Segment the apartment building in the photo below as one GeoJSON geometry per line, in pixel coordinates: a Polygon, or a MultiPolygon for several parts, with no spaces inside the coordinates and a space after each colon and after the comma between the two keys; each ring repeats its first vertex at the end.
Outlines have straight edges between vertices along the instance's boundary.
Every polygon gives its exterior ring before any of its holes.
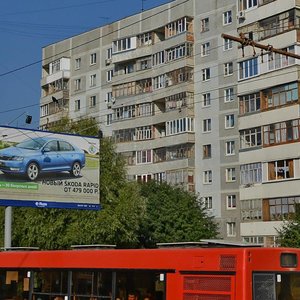
{"type": "Polygon", "coordinates": [[[47,46],[43,50],[41,111],[40,127],[46,129],[65,116],[75,119],[90,116],[96,119],[105,136],[112,136],[117,144],[117,149],[127,160],[128,179],[142,181],[154,180],[167,182],[198,194],[209,211],[219,223],[220,234],[222,238],[274,245],[278,226],[294,213],[294,203],[300,200],[297,185],[300,166],[296,148],[299,142],[298,69],[296,60],[249,47],[243,47],[229,39],[223,39],[220,34],[225,33],[237,36],[239,32],[256,41],[297,53],[298,30],[299,23],[297,7],[299,1],[243,0],[204,1],[192,0],[177,0],[47,46]]]}
{"type": "MultiPolygon", "coordinates": [[[[300,175],[299,152],[299,85],[298,81],[299,63],[295,58],[278,54],[271,51],[262,51],[249,47],[239,50],[238,67],[239,128],[240,142],[240,174],[241,236],[247,241],[263,243],[267,245],[276,245],[277,230],[282,225],[282,221],[287,220],[295,214],[295,203],[299,203],[300,197],[299,183],[300,175]]],[[[287,1],[254,0],[250,1],[239,1],[238,12],[238,31],[263,45],[269,45],[293,53],[299,53],[299,7],[300,1],[289,0],[287,1]]]]}

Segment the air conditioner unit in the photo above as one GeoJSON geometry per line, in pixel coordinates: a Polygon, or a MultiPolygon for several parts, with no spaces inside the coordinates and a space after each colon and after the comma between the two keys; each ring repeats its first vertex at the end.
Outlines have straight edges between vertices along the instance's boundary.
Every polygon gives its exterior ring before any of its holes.
{"type": "Polygon", "coordinates": [[[240,20],[244,20],[245,18],[245,11],[243,10],[241,11],[239,11],[237,15],[237,18],[240,20]]]}
{"type": "Polygon", "coordinates": [[[106,65],[107,65],[111,64],[112,60],[113,59],[106,59],[105,61],[106,65]]]}

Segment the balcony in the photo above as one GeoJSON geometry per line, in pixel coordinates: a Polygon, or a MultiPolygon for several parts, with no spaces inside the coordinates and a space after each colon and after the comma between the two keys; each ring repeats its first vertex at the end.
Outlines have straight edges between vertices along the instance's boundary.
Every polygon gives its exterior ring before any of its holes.
{"type": "Polygon", "coordinates": [[[61,70],[57,72],[42,78],[41,81],[41,86],[44,86],[51,83],[61,79],[70,79],[70,71],[68,70],[61,70]]]}

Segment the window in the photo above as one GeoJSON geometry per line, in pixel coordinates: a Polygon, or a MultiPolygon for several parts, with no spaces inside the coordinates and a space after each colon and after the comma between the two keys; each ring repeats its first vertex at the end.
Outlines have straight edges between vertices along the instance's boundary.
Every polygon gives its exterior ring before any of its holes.
{"type": "Polygon", "coordinates": [[[203,107],[206,107],[211,105],[211,94],[209,93],[204,93],[206,94],[202,94],[202,99],[203,107]]]}
{"type": "Polygon", "coordinates": [[[300,120],[298,119],[294,120],[290,120],[278,123],[263,126],[264,144],[264,146],[270,146],[278,144],[293,142],[295,142],[299,141],[299,138],[300,120]]]}
{"type": "Polygon", "coordinates": [[[90,87],[92,87],[96,86],[96,74],[92,74],[94,75],[90,75],[90,87]]]}
{"type": "Polygon", "coordinates": [[[295,177],[294,176],[294,160],[292,159],[288,159],[286,160],[281,160],[270,162],[268,164],[268,179],[269,181],[274,180],[281,180],[291,178],[295,177]]]}
{"type": "Polygon", "coordinates": [[[239,79],[245,79],[253,77],[257,75],[258,75],[258,58],[256,57],[251,59],[250,59],[239,63],[239,79]]]}
{"type": "MultiPolygon", "coordinates": [[[[273,70],[288,66],[294,64],[295,64],[295,58],[276,53],[269,53],[268,56],[269,56],[268,61],[268,68],[269,70],[273,70]]],[[[283,50],[291,53],[295,53],[295,49],[294,46],[292,46],[281,50],[283,50]]]]}
{"type": "Polygon", "coordinates": [[[229,76],[233,74],[233,63],[231,62],[227,63],[225,63],[224,66],[224,76],[229,76]]]}
{"type": "Polygon", "coordinates": [[[96,64],[97,60],[97,56],[96,53],[92,53],[91,55],[90,53],[90,65],[92,65],[96,64]]]}
{"type": "Polygon", "coordinates": [[[235,153],[235,141],[229,141],[225,142],[225,152],[227,156],[232,155],[236,154],[235,153]]]}
{"type": "Polygon", "coordinates": [[[112,99],[112,92],[107,92],[106,95],[105,102],[110,103],[112,99]]]}
{"type": "Polygon", "coordinates": [[[191,56],[193,52],[193,45],[190,43],[186,43],[179,45],[179,46],[168,49],[165,51],[166,53],[167,62],[182,58],[184,57],[191,56]]]}
{"type": "Polygon", "coordinates": [[[227,168],[226,171],[226,182],[231,182],[236,181],[236,172],[235,168],[227,168]]]}
{"type": "Polygon", "coordinates": [[[141,150],[136,152],[136,160],[137,164],[142,164],[151,163],[152,161],[152,150],[141,150]]]}
{"type": "Polygon", "coordinates": [[[187,118],[182,118],[166,122],[166,135],[168,136],[181,133],[190,132],[194,132],[194,120],[193,118],[185,117],[187,118]]]}
{"type": "Polygon", "coordinates": [[[150,174],[144,174],[140,175],[135,175],[136,179],[136,181],[141,182],[150,182],[151,179],[152,181],[152,175],[150,174]]]}
{"type": "Polygon", "coordinates": [[[53,74],[61,70],[61,60],[59,59],[55,61],[54,61],[49,64],[49,73],[52,74],[53,74]]]}
{"type": "Polygon", "coordinates": [[[227,209],[235,209],[236,207],[236,195],[227,195],[226,198],[227,209]]]}
{"type": "Polygon", "coordinates": [[[129,119],[135,117],[135,105],[130,105],[128,106],[123,106],[113,109],[114,115],[114,120],[118,120],[129,119]]]}
{"type": "MultiPolygon", "coordinates": [[[[244,10],[252,8],[257,6],[258,4],[258,0],[239,0],[240,4],[239,8],[240,10],[244,10]]],[[[269,0],[268,2],[270,2],[269,0]]]]}
{"type": "Polygon", "coordinates": [[[81,79],[75,79],[75,91],[77,91],[81,89],[81,79]]]}
{"type": "Polygon", "coordinates": [[[231,11],[227,11],[223,13],[223,25],[227,25],[232,23],[232,11],[230,10],[231,11]]]}
{"type": "Polygon", "coordinates": [[[124,65],[123,70],[124,74],[129,74],[133,72],[134,72],[134,65],[133,63],[129,63],[129,64],[124,65]]]}
{"type": "Polygon", "coordinates": [[[207,170],[203,172],[203,184],[211,184],[212,182],[212,170],[207,170]]]}
{"type": "Polygon", "coordinates": [[[75,61],[75,70],[77,70],[81,68],[81,58],[76,58],[75,61]]]}
{"type": "Polygon", "coordinates": [[[243,185],[252,185],[256,183],[261,183],[262,181],[262,164],[260,163],[251,163],[249,164],[245,164],[240,166],[240,184],[243,185]]]}
{"type": "Polygon", "coordinates": [[[234,90],[231,86],[231,88],[228,88],[224,89],[224,101],[225,103],[234,101],[234,90]]]}
{"type": "Polygon", "coordinates": [[[246,200],[240,201],[241,207],[241,216],[243,221],[257,220],[261,220],[262,218],[262,200],[260,199],[252,199],[250,200],[246,200]]]}
{"type": "Polygon", "coordinates": [[[262,144],[261,128],[259,127],[255,128],[253,128],[240,131],[240,145],[241,149],[245,149],[254,147],[261,146],[262,144]]]}
{"type": "Polygon", "coordinates": [[[278,107],[283,105],[292,104],[298,101],[298,84],[296,83],[289,83],[291,84],[280,85],[282,86],[277,86],[263,92],[263,99],[262,97],[263,102],[262,106],[267,109],[275,107],[278,107]]]}
{"type": "Polygon", "coordinates": [[[148,46],[152,44],[152,33],[150,32],[146,32],[148,33],[144,33],[137,36],[137,41],[138,47],[148,46]]]}
{"type": "Polygon", "coordinates": [[[114,115],[110,114],[107,114],[106,117],[106,125],[111,125],[112,123],[112,118],[113,120],[112,116],[114,115]]]}
{"type": "Polygon", "coordinates": [[[205,18],[201,20],[201,32],[205,32],[209,31],[209,18],[205,18]]]}
{"type": "Polygon", "coordinates": [[[143,59],[145,60],[141,60],[140,63],[140,70],[145,70],[151,68],[151,59],[143,59]]]}
{"type": "Polygon", "coordinates": [[[132,37],[133,38],[127,37],[129,38],[124,38],[113,42],[112,52],[115,53],[132,49],[134,49],[134,47],[133,45],[135,44],[136,38],[132,37]]]}
{"type": "Polygon", "coordinates": [[[210,42],[207,42],[201,45],[201,55],[202,57],[207,56],[209,55],[210,51],[210,42]]]}
{"type": "Polygon", "coordinates": [[[153,78],[153,89],[155,90],[160,89],[165,87],[166,78],[165,74],[161,75],[160,75],[153,78]]]}
{"type": "Polygon", "coordinates": [[[49,115],[49,104],[45,104],[47,105],[42,105],[40,108],[40,113],[41,117],[43,117],[49,115]]]}
{"type": "Polygon", "coordinates": [[[224,51],[231,50],[233,47],[233,41],[231,39],[225,38],[224,37],[223,44],[223,49],[224,51]]]}
{"type": "Polygon", "coordinates": [[[264,244],[264,237],[262,236],[245,236],[243,237],[242,238],[244,243],[257,244],[264,244]]]}
{"type": "Polygon", "coordinates": [[[235,237],[236,235],[236,223],[234,222],[228,222],[226,223],[227,231],[227,236],[230,237],[235,237]]]}
{"type": "Polygon", "coordinates": [[[106,57],[107,59],[111,59],[112,57],[112,48],[108,48],[106,52],[106,57]]]}
{"type": "Polygon", "coordinates": [[[241,96],[239,98],[239,111],[240,115],[242,115],[253,112],[260,111],[261,105],[260,93],[254,93],[252,94],[241,96]]]}
{"type": "Polygon", "coordinates": [[[235,124],[235,122],[234,115],[232,114],[228,115],[226,115],[225,118],[225,127],[226,129],[233,128],[235,124]]]}
{"type": "Polygon", "coordinates": [[[157,160],[155,162],[167,160],[174,160],[186,158],[190,158],[194,157],[194,147],[188,145],[180,145],[163,148],[156,149],[155,153],[156,155],[157,160]]]}
{"type": "Polygon", "coordinates": [[[263,205],[265,209],[264,211],[263,218],[264,221],[276,221],[294,219],[295,213],[295,205],[299,206],[300,201],[300,197],[285,197],[281,198],[277,198],[265,199],[263,201],[263,205]]]}
{"type": "Polygon", "coordinates": [[[154,54],[153,57],[153,66],[159,65],[165,63],[165,51],[161,51],[159,52],[154,54]]]}
{"type": "Polygon", "coordinates": [[[174,94],[170,96],[166,97],[165,96],[165,101],[166,111],[177,109],[178,109],[185,106],[192,106],[193,104],[193,93],[187,92],[179,92],[181,93],[174,94]]]}
{"type": "Polygon", "coordinates": [[[75,111],[79,111],[80,109],[80,100],[75,100],[75,111]]]}
{"type": "Polygon", "coordinates": [[[186,31],[188,30],[190,22],[186,17],[184,17],[168,24],[165,26],[166,38],[168,38],[176,35],[186,31]]]}
{"type": "Polygon", "coordinates": [[[95,107],[96,105],[96,96],[94,95],[90,97],[89,100],[89,106],[91,107],[95,107]]]}
{"type": "Polygon", "coordinates": [[[113,81],[112,80],[113,74],[113,70],[109,70],[108,72],[107,70],[107,80],[106,78],[107,82],[113,81]]]}
{"type": "Polygon", "coordinates": [[[204,68],[206,69],[202,69],[202,81],[206,81],[210,79],[211,74],[210,73],[210,68],[204,68]]]}
{"type": "Polygon", "coordinates": [[[151,116],[152,114],[152,110],[153,108],[152,103],[145,103],[137,105],[137,111],[136,115],[139,116],[151,116]]]}
{"type": "Polygon", "coordinates": [[[152,127],[150,126],[144,126],[140,127],[137,127],[136,130],[136,140],[143,140],[152,139],[152,127]]]}
{"type": "Polygon", "coordinates": [[[211,144],[206,144],[208,145],[203,145],[203,157],[204,159],[211,158],[211,153],[212,149],[211,144]]]}
{"type": "Polygon", "coordinates": [[[208,197],[203,197],[203,204],[206,209],[212,209],[212,197],[210,196],[206,196],[208,197]]]}
{"type": "Polygon", "coordinates": [[[203,122],[203,129],[202,127],[203,132],[211,132],[212,127],[212,123],[211,119],[204,119],[203,122]]]}
{"type": "Polygon", "coordinates": [[[162,183],[162,182],[166,181],[166,173],[164,172],[160,172],[158,173],[154,173],[153,175],[153,179],[158,182],[162,183]]]}
{"type": "Polygon", "coordinates": [[[129,142],[136,140],[135,137],[135,132],[136,134],[135,128],[128,128],[126,129],[114,130],[113,133],[113,137],[116,143],[129,142]]]}

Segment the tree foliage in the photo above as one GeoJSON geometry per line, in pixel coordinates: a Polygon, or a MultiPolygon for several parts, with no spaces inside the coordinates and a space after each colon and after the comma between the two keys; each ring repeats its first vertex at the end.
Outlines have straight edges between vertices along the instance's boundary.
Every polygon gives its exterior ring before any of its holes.
{"type": "Polygon", "coordinates": [[[158,183],[153,181],[142,185],[142,194],[147,200],[147,215],[143,222],[141,236],[141,243],[148,247],[155,246],[156,243],[199,241],[201,239],[206,239],[216,237],[217,233],[217,226],[212,217],[208,216],[196,195],[177,187],[173,187],[165,183],[158,183]]]}
{"type": "MultiPolygon", "coordinates": [[[[155,247],[156,242],[197,241],[203,238],[215,237],[217,233],[217,226],[201,206],[196,196],[180,189],[172,187],[167,184],[160,184],[153,182],[146,184],[140,184],[126,181],[126,173],[125,162],[121,154],[117,153],[113,141],[109,138],[100,138],[100,195],[102,210],[96,211],[31,208],[13,208],[13,229],[12,242],[13,246],[35,246],[41,249],[65,249],[73,245],[102,244],[114,244],[121,248],[155,247]]],[[[82,119],[77,122],[73,122],[65,118],[55,127],[50,128],[51,131],[78,133],[90,136],[98,136],[98,127],[94,119],[82,119]]],[[[0,217],[4,223],[4,210],[1,210],[0,217]]]]}
{"type": "Polygon", "coordinates": [[[66,133],[77,134],[87,136],[98,136],[99,132],[99,127],[96,121],[92,118],[84,118],[74,121],[70,119],[67,117],[63,117],[57,124],[53,125],[49,128],[49,130],[55,132],[66,133]]]}
{"type": "Polygon", "coordinates": [[[126,181],[125,176],[124,162],[121,155],[115,152],[113,143],[109,138],[101,139],[100,164],[101,174],[100,191],[102,211],[82,211],[58,209],[14,208],[14,222],[13,245],[36,246],[42,249],[64,249],[76,244],[115,244],[119,247],[138,247],[139,240],[138,239],[139,227],[145,211],[145,202],[143,198],[140,194],[140,189],[137,183],[131,183],[126,181]]]}
{"type": "Polygon", "coordinates": [[[295,214],[293,219],[288,221],[285,221],[282,226],[282,227],[277,230],[278,234],[278,244],[279,244],[283,247],[291,247],[300,248],[300,209],[299,204],[295,204],[295,214]]]}

